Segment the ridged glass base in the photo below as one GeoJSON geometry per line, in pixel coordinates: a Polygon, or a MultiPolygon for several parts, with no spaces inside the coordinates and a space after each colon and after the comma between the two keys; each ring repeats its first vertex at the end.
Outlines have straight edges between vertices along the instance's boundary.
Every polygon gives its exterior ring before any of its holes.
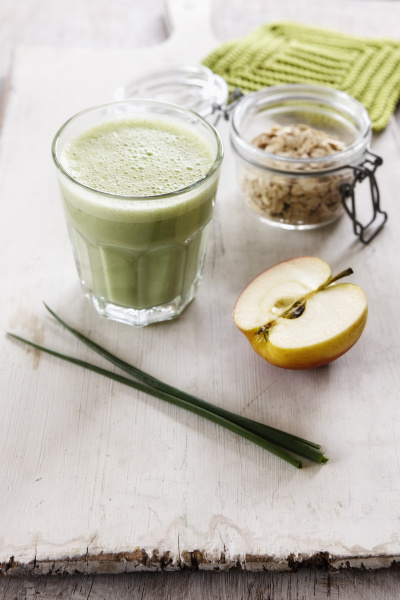
{"type": "Polygon", "coordinates": [[[183,299],[179,296],[167,303],[155,307],[140,309],[129,308],[113,304],[102,298],[96,297],[86,290],[86,295],[92,302],[98,314],[104,318],[116,321],[136,327],[141,327],[177,318],[194,298],[200,279],[193,284],[193,285],[187,297],[183,299]]]}

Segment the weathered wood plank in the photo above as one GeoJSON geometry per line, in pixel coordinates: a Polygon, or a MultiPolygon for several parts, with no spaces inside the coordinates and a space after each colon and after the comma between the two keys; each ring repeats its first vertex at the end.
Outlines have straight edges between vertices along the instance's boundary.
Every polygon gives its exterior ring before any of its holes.
{"type": "Polygon", "coordinates": [[[295,573],[247,573],[234,570],[227,573],[164,573],[98,576],[72,576],[67,578],[58,576],[22,579],[13,577],[0,580],[0,596],[2,600],[24,600],[33,597],[42,600],[66,599],[71,600],[105,600],[111,598],[122,600],[141,598],[143,600],[198,600],[203,597],[212,600],[324,600],[328,598],[338,600],[364,600],[375,598],[382,600],[398,600],[400,587],[400,574],[398,566],[393,568],[374,571],[351,570],[332,574],[327,572],[311,570],[301,570],[295,573]]]}
{"type": "MultiPolygon", "coordinates": [[[[96,319],[78,288],[49,156],[50,139],[61,122],[81,107],[109,99],[114,88],[132,76],[133,65],[146,69],[176,58],[174,40],[158,51],[30,49],[17,54],[2,138],[1,173],[2,208],[4,275],[9,284],[3,295],[2,330],[11,329],[89,358],[89,354],[62,333],[45,314],[40,302],[44,299],[111,349],[160,377],[229,408],[323,442],[332,460],[325,469],[309,468],[300,473],[212,425],[140,395],[132,394],[91,375],[73,371],[55,361],[4,343],[2,426],[3,488],[1,499],[1,559],[7,572],[120,572],[130,568],[227,568],[239,562],[250,569],[291,567],[327,552],[331,567],[388,565],[399,554],[397,517],[400,509],[397,461],[389,461],[398,451],[399,416],[396,396],[398,344],[393,327],[397,317],[398,187],[399,136],[394,123],[374,141],[374,147],[386,160],[380,178],[383,199],[391,214],[387,229],[371,248],[361,249],[352,239],[348,223],[304,235],[267,229],[245,214],[235,183],[227,133],[223,131],[227,152],[205,278],[198,298],[178,322],[140,332],[96,319]],[[251,277],[270,264],[300,253],[321,254],[337,268],[350,261],[371,302],[370,326],[359,345],[339,363],[318,372],[284,375],[261,363],[233,328],[230,312],[238,293],[251,277]]],[[[357,32],[394,35],[392,8],[382,20],[381,3],[371,2],[363,17],[352,3],[342,3],[328,15],[315,3],[308,4],[310,20],[338,28],[345,13],[347,26],[357,32]]],[[[214,39],[197,33],[197,38],[186,38],[185,61],[201,59],[214,39]]],[[[286,19],[294,15],[295,3],[287,3],[286,19]]],[[[277,587],[294,579],[275,579],[277,587]]],[[[274,19],[284,13],[274,5],[274,19]]]]}

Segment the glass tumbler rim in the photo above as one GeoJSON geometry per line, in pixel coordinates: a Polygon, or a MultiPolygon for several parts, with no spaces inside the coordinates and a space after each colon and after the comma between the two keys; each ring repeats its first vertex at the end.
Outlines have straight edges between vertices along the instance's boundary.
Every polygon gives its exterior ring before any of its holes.
{"type": "Polygon", "coordinates": [[[64,176],[71,182],[84,190],[95,193],[104,198],[128,201],[144,201],[148,202],[166,199],[186,194],[198,188],[206,181],[210,179],[219,169],[223,159],[224,153],[223,144],[220,135],[214,126],[199,114],[187,108],[168,102],[149,99],[127,99],[125,100],[116,100],[109,102],[91,106],[76,113],[63,123],[54,136],[51,148],[52,158],[57,169],[64,176]],[[143,196],[121,195],[103,191],[90,186],[86,185],[75,178],[64,168],[59,159],[58,145],[62,134],[70,125],[80,118],[88,114],[97,110],[105,110],[108,108],[119,106],[136,105],[144,105],[148,107],[156,107],[165,109],[165,113],[160,112],[153,115],[168,114],[166,110],[172,110],[179,113],[190,115],[201,123],[213,134],[217,144],[216,156],[211,166],[205,175],[185,187],[174,190],[165,193],[143,196]]]}

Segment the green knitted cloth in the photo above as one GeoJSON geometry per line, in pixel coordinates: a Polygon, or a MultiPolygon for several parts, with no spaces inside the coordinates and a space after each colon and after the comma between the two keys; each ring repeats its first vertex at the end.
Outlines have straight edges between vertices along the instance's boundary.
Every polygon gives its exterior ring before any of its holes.
{"type": "Polygon", "coordinates": [[[276,23],[262,26],[241,39],[226,42],[204,59],[203,64],[226,80],[231,89],[238,86],[245,92],[254,91],[267,86],[291,83],[306,83],[326,86],[342,90],[355,98],[368,110],[374,131],[382,130],[388,123],[400,98],[400,42],[383,39],[365,39],[325,29],[311,27],[293,23],[276,23]]]}

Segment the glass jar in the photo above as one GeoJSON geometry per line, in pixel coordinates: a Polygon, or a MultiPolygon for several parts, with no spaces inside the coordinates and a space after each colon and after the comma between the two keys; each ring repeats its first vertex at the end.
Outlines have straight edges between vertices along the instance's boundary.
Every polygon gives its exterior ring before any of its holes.
{"type": "Polygon", "coordinates": [[[141,78],[133,80],[125,86],[121,86],[116,90],[114,95],[116,100],[123,100],[135,98],[149,99],[173,103],[189,109],[197,113],[204,118],[214,123],[218,118],[216,107],[225,106],[228,101],[229,92],[227,84],[223,78],[215,74],[208,68],[202,65],[177,65],[167,69],[154,71],[141,78]]]}
{"type": "Polygon", "coordinates": [[[223,79],[202,66],[180,66],[151,74],[116,90],[116,98],[148,97],[168,100],[194,110],[216,126],[221,116],[230,122],[230,138],[235,158],[238,183],[247,205],[263,222],[288,229],[310,229],[329,224],[345,213],[352,219],[354,232],[364,244],[369,243],[383,227],[388,215],[381,210],[378,186],[375,177],[375,171],[382,163],[382,159],[371,152],[369,146],[372,135],[371,124],[367,110],[352,97],[340,91],[316,85],[296,84],[269,87],[244,95],[236,88],[228,97],[228,88],[223,79]],[[259,137],[273,129],[286,137],[285,145],[291,147],[282,149],[260,143],[259,137]],[[313,138],[311,153],[296,152],[295,143],[301,129],[313,138]],[[356,202],[355,185],[368,179],[370,197],[356,202]]]}
{"type": "Polygon", "coordinates": [[[311,85],[288,84],[266,88],[243,97],[236,106],[232,114],[230,137],[236,160],[238,182],[247,206],[265,222],[289,229],[309,229],[330,223],[342,215],[345,209],[342,200],[343,190],[352,184],[354,176],[352,166],[360,165],[365,161],[372,134],[369,116],[364,107],[353,98],[337,90],[311,85]]]}

